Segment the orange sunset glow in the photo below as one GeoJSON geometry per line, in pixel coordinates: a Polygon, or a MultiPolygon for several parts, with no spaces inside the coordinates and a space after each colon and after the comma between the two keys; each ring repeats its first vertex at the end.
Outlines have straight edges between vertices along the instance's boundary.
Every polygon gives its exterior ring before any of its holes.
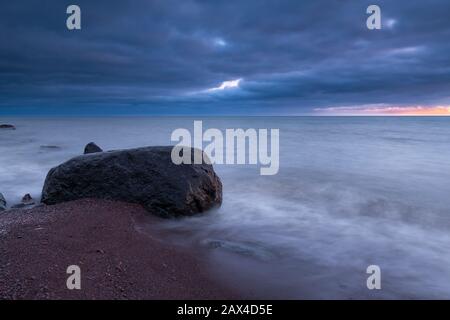
{"type": "Polygon", "coordinates": [[[315,109],[316,112],[323,115],[353,115],[376,116],[450,116],[450,106],[435,106],[431,107],[419,106],[402,107],[382,106],[374,106],[372,107],[341,107],[323,108],[315,109]]]}

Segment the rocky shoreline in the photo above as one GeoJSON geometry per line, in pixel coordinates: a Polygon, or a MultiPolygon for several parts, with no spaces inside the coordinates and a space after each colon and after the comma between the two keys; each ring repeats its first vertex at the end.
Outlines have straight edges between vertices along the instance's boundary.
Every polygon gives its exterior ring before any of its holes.
{"type": "MultiPolygon", "coordinates": [[[[93,142],[85,146],[84,155],[74,158],[50,170],[44,184],[41,203],[37,202],[27,193],[21,203],[8,207],[5,198],[0,193],[0,299],[224,299],[238,297],[210,278],[197,252],[179,248],[139,231],[139,223],[144,220],[156,223],[162,218],[174,218],[202,213],[222,203],[222,183],[210,164],[175,165],[171,160],[172,147],[151,147],[105,152],[93,142]],[[66,285],[67,266],[79,265],[82,275],[82,290],[69,290],[66,285]]],[[[201,151],[193,149],[192,155],[201,151]]]]}

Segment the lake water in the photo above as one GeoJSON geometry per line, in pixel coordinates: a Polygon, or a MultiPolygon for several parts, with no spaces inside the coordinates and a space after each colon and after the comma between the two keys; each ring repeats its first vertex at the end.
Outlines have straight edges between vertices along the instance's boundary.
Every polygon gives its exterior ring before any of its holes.
{"type": "Polygon", "coordinates": [[[179,127],[193,130],[193,120],[203,120],[204,128],[278,128],[280,132],[280,171],[275,176],[259,176],[259,166],[216,165],[215,169],[223,181],[224,199],[222,207],[205,215],[164,223],[163,227],[173,231],[178,241],[212,248],[208,263],[213,273],[255,297],[286,298],[450,298],[450,117],[304,117],[190,118],[138,117],[132,118],[70,118],[66,119],[18,118],[1,118],[0,123],[13,123],[18,130],[0,130],[0,189],[10,205],[18,202],[26,192],[39,199],[45,176],[50,168],[74,156],[81,154],[86,143],[93,141],[106,150],[155,145],[169,145],[171,132],[179,127]],[[366,285],[368,265],[378,265],[381,269],[382,290],[368,290],[366,285]]]}

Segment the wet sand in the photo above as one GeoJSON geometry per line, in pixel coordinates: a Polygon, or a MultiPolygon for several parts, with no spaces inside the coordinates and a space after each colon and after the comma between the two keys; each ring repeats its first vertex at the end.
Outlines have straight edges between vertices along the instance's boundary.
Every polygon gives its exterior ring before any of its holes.
{"type": "Polygon", "coordinates": [[[178,247],[160,238],[139,231],[139,224],[144,221],[147,225],[151,221],[158,223],[159,218],[149,216],[141,206],[132,204],[100,200],[85,199],[52,206],[41,206],[26,210],[11,210],[0,214],[0,299],[225,299],[240,298],[237,294],[219,284],[207,271],[196,251],[178,247]],[[68,290],[65,281],[70,276],[66,271],[69,265],[78,265],[81,269],[81,290],[68,290]]]}

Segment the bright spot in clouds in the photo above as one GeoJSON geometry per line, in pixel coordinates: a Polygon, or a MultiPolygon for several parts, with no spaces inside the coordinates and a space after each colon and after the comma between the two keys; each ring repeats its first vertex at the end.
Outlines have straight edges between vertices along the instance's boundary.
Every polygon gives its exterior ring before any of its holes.
{"type": "Polygon", "coordinates": [[[233,80],[221,82],[223,83],[218,87],[211,88],[207,90],[208,92],[217,91],[221,91],[229,89],[238,88],[241,81],[242,81],[241,77],[240,79],[233,80]]]}
{"type": "Polygon", "coordinates": [[[227,43],[224,39],[220,38],[215,38],[213,41],[214,45],[220,47],[224,47],[228,44],[227,43]]]}
{"type": "Polygon", "coordinates": [[[390,29],[395,28],[393,27],[397,24],[397,20],[393,19],[387,19],[386,22],[386,26],[390,29]]]}

